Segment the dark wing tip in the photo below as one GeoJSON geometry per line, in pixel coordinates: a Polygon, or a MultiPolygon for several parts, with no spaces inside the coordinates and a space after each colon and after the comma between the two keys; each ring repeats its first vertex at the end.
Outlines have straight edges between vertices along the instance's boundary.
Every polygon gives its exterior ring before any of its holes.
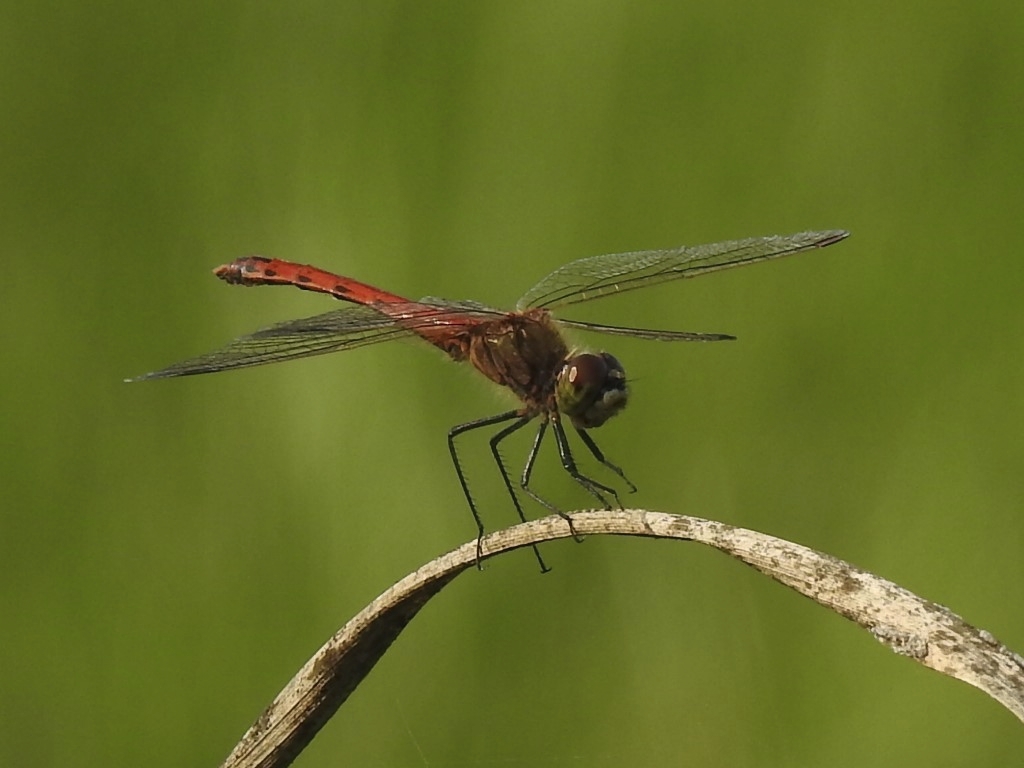
{"type": "Polygon", "coordinates": [[[822,232],[823,238],[815,244],[819,247],[824,247],[836,243],[845,239],[850,236],[850,232],[846,230],[834,230],[822,232]]]}
{"type": "Polygon", "coordinates": [[[123,383],[133,383],[143,381],[174,377],[175,374],[163,371],[155,371],[123,379],[123,383]]]}

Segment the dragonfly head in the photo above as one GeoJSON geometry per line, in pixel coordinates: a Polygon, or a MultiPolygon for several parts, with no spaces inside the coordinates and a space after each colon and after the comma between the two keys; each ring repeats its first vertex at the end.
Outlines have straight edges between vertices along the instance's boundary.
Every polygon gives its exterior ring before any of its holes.
{"type": "Polygon", "coordinates": [[[574,426],[581,429],[598,427],[625,407],[628,399],[628,391],[625,372],[622,366],[614,356],[602,352],[577,354],[567,359],[557,377],[555,392],[556,403],[560,411],[570,418],[574,426]]]}

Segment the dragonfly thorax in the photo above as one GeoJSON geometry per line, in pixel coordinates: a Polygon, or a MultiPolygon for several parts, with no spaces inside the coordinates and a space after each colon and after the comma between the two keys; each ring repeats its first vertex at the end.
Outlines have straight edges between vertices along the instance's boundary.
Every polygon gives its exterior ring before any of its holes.
{"type": "Polygon", "coordinates": [[[567,359],[558,374],[555,389],[555,399],[559,410],[568,417],[577,428],[584,429],[598,427],[625,408],[628,398],[628,390],[625,372],[618,360],[610,354],[604,352],[577,354],[567,359]]]}

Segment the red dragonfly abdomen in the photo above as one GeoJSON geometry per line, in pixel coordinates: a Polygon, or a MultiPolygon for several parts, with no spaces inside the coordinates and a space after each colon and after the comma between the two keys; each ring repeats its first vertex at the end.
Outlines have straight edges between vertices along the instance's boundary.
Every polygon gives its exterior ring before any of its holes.
{"type": "Polygon", "coordinates": [[[215,275],[226,282],[244,286],[267,285],[289,285],[305,290],[327,294],[337,299],[369,307],[394,320],[396,325],[409,329],[428,342],[441,349],[457,361],[465,360],[468,354],[469,330],[479,324],[479,319],[445,308],[411,300],[348,277],[339,275],[311,266],[260,256],[250,256],[237,259],[214,270],[215,275]]]}
{"type": "Polygon", "coordinates": [[[315,267],[261,256],[250,256],[237,259],[214,270],[215,276],[229,283],[246,286],[263,285],[291,285],[301,289],[329,294],[338,299],[362,305],[375,306],[382,304],[415,304],[407,299],[350,278],[337,275],[315,267]]]}

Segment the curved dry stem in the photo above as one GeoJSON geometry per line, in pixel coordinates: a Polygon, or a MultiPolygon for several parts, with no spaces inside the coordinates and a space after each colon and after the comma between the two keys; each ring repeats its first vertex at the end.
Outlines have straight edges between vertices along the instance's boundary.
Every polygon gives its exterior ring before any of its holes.
{"type": "MultiPolygon", "coordinates": [[[[699,518],[638,510],[580,512],[572,515],[575,531],[581,535],[612,534],[695,541],[717,548],[857,623],[896,653],[982,689],[1024,722],[1024,659],[996,640],[989,632],[973,627],[948,609],[924,599],[895,584],[828,555],[765,534],[699,518]]],[[[459,573],[476,565],[476,542],[472,541],[428,563],[391,587],[351,620],[309,660],[248,731],[223,764],[223,768],[287,766],[348,697],[419,609],[459,573]]],[[[481,542],[484,560],[510,550],[572,535],[566,521],[556,515],[492,533],[481,542]]]]}

